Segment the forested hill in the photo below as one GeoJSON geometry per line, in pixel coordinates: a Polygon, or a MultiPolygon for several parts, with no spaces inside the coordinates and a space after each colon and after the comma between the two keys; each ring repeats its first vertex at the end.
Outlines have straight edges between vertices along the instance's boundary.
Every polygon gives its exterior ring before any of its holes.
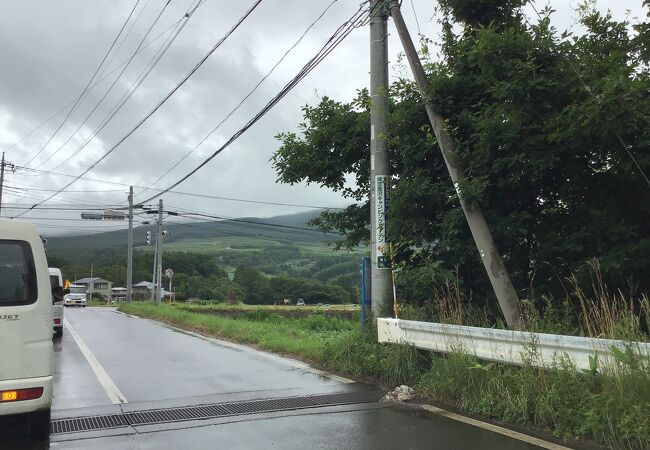
{"type": "MultiPolygon", "coordinates": [[[[269,218],[242,218],[219,221],[189,221],[185,223],[167,223],[164,228],[170,233],[165,237],[165,242],[171,243],[177,241],[216,239],[226,237],[259,238],[290,242],[310,242],[314,243],[335,240],[337,235],[326,235],[308,227],[307,222],[320,214],[320,209],[294,214],[277,216],[269,218]]],[[[109,257],[114,253],[122,253],[127,243],[127,230],[119,230],[88,235],[55,237],[48,237],[47,252],[50,256],[63,257],[69,259],[71,254],[82,260],[98,256],[98,252],[102,252],[104,257],[109,257]]],[[[137,225],[134,229],[134,247],[145,246],[145,231],[151,231],[155,235],[155,224],[152,220],[149,225],[137,225]]]]}

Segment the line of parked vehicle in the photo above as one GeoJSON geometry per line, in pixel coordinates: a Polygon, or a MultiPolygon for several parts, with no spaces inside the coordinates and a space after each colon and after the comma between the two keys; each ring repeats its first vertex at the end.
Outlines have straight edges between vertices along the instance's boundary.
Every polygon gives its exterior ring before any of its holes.
{"type": "Polygon", "coordinates": [[[48,268],[44,246],[35,226],[22,221],[0,219],[0,420],[8,422],[17,429],[27,430],[33,439],[44,440],[49,436],[51,408],[53,395],[53,338],[62,338],[64,329],[64,306],[86,306],[86,287],[66,283],[59,268],[48,268]]]}

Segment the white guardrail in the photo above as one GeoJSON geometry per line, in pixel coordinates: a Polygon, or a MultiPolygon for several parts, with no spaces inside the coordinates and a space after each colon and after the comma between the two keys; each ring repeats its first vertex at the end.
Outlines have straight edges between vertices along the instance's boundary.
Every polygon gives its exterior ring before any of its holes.
{"type": "Polygon", "coordinates": [[[525,359],[534,365],[550,367],[559,356],[565,355],[572,360],[578,369],[590,370],[590,356],[598,355],[598,368],[613,367],[615,360],[611,347],[613,346],[624,352],[631,345],[637,354],[646,359],[650,358],[650,344],[624,341],[526,332],[404,320],[381,318],[377,320],[379,342],[409,344],[419,348],[443,353],[462,352],[474,355],[481,359],[522,365],[525,359]],[[531,359],[525,356],[531,354],[532,347],[536,349],[531,359]]]}

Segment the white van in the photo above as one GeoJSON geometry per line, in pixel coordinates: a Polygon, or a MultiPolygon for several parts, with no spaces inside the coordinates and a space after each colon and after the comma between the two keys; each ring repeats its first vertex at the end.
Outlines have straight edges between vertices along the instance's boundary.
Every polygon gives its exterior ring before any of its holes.
{"type": "MultiPolygon", "coordinates": [[[[53,329],[55,337],[61,337],[63,334],[64,305],[63,298],[61,301],[53,302],[53,329]]],[[[60,269],[56,268],[49,268],[49,275],[51,288],[59,286],[64,287],[62,274],[60,269]]]]}
{"type": "Polygon", "coordinates": [[[30,435],[38,440],[48,437],[53,388],[52,297],[47,262],[42,242],[35,227],[29,223],[13,220],[0,219],[0,419],[7,420],[7,416],[19,423],[30,420],[30,435]]]}

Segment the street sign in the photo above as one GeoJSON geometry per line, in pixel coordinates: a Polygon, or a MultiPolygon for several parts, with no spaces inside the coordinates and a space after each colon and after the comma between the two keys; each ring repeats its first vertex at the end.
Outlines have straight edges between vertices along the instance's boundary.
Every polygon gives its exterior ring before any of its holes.
{"type": "Polygon", "coordinates": [[[167,278],[172,279],[174,274],[172,269],[169,268],[165,270],[165,274],[167,278]]]}

